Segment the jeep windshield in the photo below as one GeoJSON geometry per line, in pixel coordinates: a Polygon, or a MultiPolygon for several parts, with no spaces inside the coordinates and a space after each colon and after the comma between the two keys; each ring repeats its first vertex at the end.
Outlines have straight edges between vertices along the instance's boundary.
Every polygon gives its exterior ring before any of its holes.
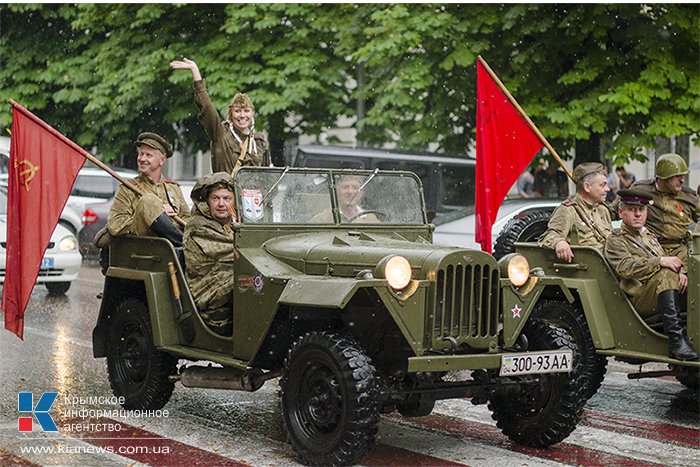
{"type": "Polygon", "coordinates": [[[242,168],[236,175],[238,213],[243,224],[378,224],[423,225],[425,221],[422,196],[419,181],[415,175],[409,172],[305,169],[279,168],[242,168]]]}

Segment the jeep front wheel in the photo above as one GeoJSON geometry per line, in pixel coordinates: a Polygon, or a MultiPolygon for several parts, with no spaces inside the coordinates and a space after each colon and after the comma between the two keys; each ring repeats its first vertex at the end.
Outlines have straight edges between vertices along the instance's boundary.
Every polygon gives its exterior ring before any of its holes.
{"type": "MultiPolygon", "coordinates": [[[[522,392],[519,397],[510,393],[498,393],[491,400],[488,406],[492,413],[492,417],[505,435],[515,442],[530,447],[546,447],[561,441],[570,435],[579,422],[586,401],[580,383],[580,375],[576,372],[533,375],[515,377],[522,381],[522,392]]],[[[530,344],[529,350],[552,350],[566,348],[573,350],[576,356],[576,348],[569,335],[564,329],[542,320],[532,319],[526,326],[524,332],[530,344]]]]}
{"type": "Polygon", "coordinates": [[[294,449],[302,457],[304,462],[311,465],[349,465],[355,463],[367,454],[377,432],[379,419],[379,395],[374,366],[360,345],[351,337],[325,332],[311,332],[300,338],[290,349],[281,383],[283,416],[294,449]]]}
{"type": "Polygon", "coordinates": [[[147,307],[141,300],[130,298],[120,304],[110,318],[107,342],[107,363],[110,385],[115,396],[124,398],[123,407],[127,409],[154,410],[162,408],[168,401],[174,389],[174,383],[169,380],[169,376],[176,373],[177,359],[169,354],[156,350],[153,344],[151,327],[147,307]]]}
{"type": "Polygon", "coordinates": [[[578,308],[564,301],[542,300],[535,307],[533,316],[543,319],[562,327],[571,335],[576,345],[578,358],[575,359],[576,370],[582,375],[582,383],[585,387],[584,395],[588,400],[594,395],[600,387],[606,373],[607,357],[596,354],[596,350],[585,316],[578,308]]]}

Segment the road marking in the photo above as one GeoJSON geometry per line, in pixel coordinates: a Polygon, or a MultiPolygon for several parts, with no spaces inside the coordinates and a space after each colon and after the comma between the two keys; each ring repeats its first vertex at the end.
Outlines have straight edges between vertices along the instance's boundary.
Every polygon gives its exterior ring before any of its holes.
{"type": "Polygon", "coordinates": [[[583,424],[592,427],[610,431],[636,435],[642,438],[665,442],[669,442],[683,446],[700,447],[700,431],[697,429],[687,428],[660,422],[651,422],[647,420],[624,418],[591,410],[585,410],[584,415],[583,424]]]}
{"type": "Polygon", "coordinates": [[[24,458],[15,455],[4,448],[0,448],[0,465],[11,466],[17,466],[21,465],[32,466],[39,466],[39,464],[36,464],[24,458]]]}
{"type": "Polygon", "coordinates": [[[112,431],[108,433],[100,431],[76,432],[67,432],[66,435],[79,440],[86,441],[90,444],[106,448],[110,447],[123,456],[144,464],[165,466],[185,463],[192,464],[195,459],[197,464],[227,467],[249,467],[249,463],[239,462],[206,450],[201,449],[178,441],[160,436],[146,430],[108,418],[96,418],[64,419],[57,421],[59,427],[72,423],[104,425],[119,425],[122,429],[112,431]],[[183,462],[186,458],[190,462],[183,462]]]}
{"type": "Polygon", "coordinates": [[[568,464],[592,466],[645,466],[658,465],[646,463],[626,457],[606,453],[588,448],[583,448],[564,442],[556,444],[546,449],[532,448],[523,446],[513,443],[494,426],[484,424],[442,415],[434,415],[412,419],[405,418],[395,415],[388,417],[397,423],[425,429],[451,435],[518,453],[533,457],[551,460],[568,464]]]}

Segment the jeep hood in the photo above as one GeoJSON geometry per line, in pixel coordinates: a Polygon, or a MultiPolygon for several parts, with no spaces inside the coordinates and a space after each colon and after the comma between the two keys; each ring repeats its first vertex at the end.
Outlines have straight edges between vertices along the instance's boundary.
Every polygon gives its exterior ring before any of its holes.
{"type": "Polygon", "coordinates": [[[285,236],[270,240],[263,245],[264,250],[271,255],[302,273],[311,275],[356,276],[358,272],[364,269],[373,270],[381,259],[389,255],[401,255],[408,259],[413,269],[415,278],[425,278],[428,271],[436,269],[444,258],[459,256],[469,263],[489,264],[496,268],[496,261],[492,256],[480,251],[432,244],[421,240],[415,242],[404,239],[397,234],[391,235],[349,231],[351,232],[317,232],[285,236]]]}

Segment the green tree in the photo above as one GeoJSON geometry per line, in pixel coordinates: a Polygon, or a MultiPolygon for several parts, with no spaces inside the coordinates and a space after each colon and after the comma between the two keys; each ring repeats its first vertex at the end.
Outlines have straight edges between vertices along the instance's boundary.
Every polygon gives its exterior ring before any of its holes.
{"type": "MultiPolygon", "coordinates": [[[[700,134],[699,11],[694,5],[572,4],[459,5],[419,4],[251,4],[211,5],[125,4],[8,4],[0,10],[0,99],[14,98],[80,144],[124,165],[133,163],[133,141],[138,132],[152,129],[179,143],[184,152],[208,148],[208,142],[196,119],[190,75],[168,69],[169,61],[185,56],[198,62],[215,105],[222,110],[236,91],[249,92],[258,109],[257,129],[267,130],[278,164],[283,143],[299,134],[314,135],[335,125],[339,116],[354,117],[359,140],[378,146],[391,142],[404,149],[466,153],[474,140],[475,56],[482,55],[561,154],[588,143],[590,159],[602,144],[610,148],[606,155],[619,161],[642,157],[641,148],[656,146],[656,139],[685,134],[695,138],[700,134]]],[[[10,112],[1,112],[0,126],[9,127],[10,112]]]]}
{"type": "Polygon", "coordinates": [[[692,5],[630,4],[592,5],[520,4],[516,5],[387,5],[381,8],[367,4],[357,16],[356,27],[346,34],[351,38],[344,46],[355,62],[363,64],[367,83],[356,94],[368,102],[367,117],[357,123],[363,138],[379,145],[390,138],[410,147],[424,147],[429,142],[438,142],[441,148],[450,152],[464,152],[474,138],[475,56],[481,53],[555,147],[563,153],[583,142],[604,142],[610,147],[608,156],[622,161],[643,156],[641,149],[655,146],[655,138],[686,134],[697,136],[700,129],[699,28],[699,9],[692,5]]]}

